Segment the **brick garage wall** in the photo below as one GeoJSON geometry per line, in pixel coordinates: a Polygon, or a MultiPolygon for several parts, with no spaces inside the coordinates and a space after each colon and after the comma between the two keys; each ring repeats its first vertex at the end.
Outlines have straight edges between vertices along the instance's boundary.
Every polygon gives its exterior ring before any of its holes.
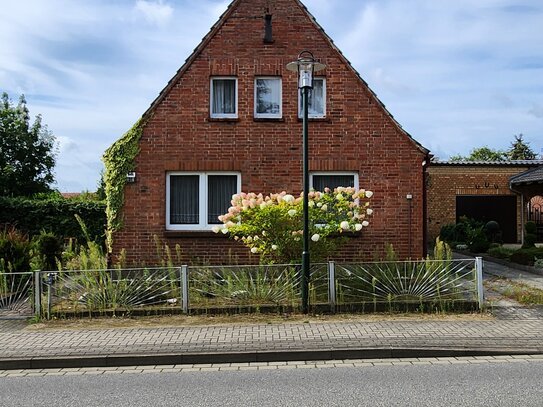
{"type": "MultiPolygon", "coordinates": [[[[438,237],[442,226],[456,223],[456,197],[462,195],[516,195],[509,189],[509,178],[527,170],[531,167],[506,165],[460,165],[456,164],[445,165],[431,165],[428,170],[427,220],[428,230],[428,237],[432,240],[438,237]]],[[[521,236],[521,199],[517,196],[517,234],[519,241],[521,236]]]]}
{"type": "Polygon", "coordinates": [[[140,152],[136,162],[137,182],[125,187],[124,228],[114,236],[114,255],[124,248],[131,263],[156,263],[154,235],[170,246],[180,245],[188,262],[224,263],[226,256],[234,257],[241,262],[258,260],[250,257],[245,247],[224,237],[207,234],[169,232],[165,230],[165,188],[167,171],[240,171],[243,191],[267,194],[284,190],[297,194],[302,190],[302,126],[297,114],[298,106],[297,74],[287,71],[285,65],[296,58],[301,50],[309,49],[326,65],[327,111],[326,119],[310,121],[310,171],[356,171],[359,175],[360,187],[374,191],[372,206],[374,211],[370,226],[361,237],[353,237],[337,257],[345,259],[371,259],[383,253],[385,243],[391,243],[402,257],[423,257],[423,162],[426,155],[394,122],[367,87],[346,64],[296,2],[289,0],[242,0],[239,6],[156,107],[144,129],[140,152]],[[283,119],[271,121],[257,121],[253,118],[254,102],[254,78],[261,75],[282,77],[283,95],[283,119]],[[213,121],[209,116],[210,76],[233,75],[238,78],[238,120],[213,121]],[[271,3],[274,44],[263,44],[264,26],[262,16],[271,3]],[[407,194],[414,195],[411,203],[406,198],[407,194]]]}

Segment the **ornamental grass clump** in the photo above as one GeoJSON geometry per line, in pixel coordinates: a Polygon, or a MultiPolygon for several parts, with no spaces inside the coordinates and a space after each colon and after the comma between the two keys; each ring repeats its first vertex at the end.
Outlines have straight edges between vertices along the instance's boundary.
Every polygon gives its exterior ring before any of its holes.
{"type": "MultiPolygon", "coordinates": [[[[219,217],[223,224],[214,228],[215,233],[229,234],[233,239],[243,242],[253,254],[260,256],[262,263],[288,264],[300,262],[303,243],[303,194],[296,198],[284,191],[278,194],[272,194],[268,196],[252,193],[243,193],[234,195],[228,213],[219,217]]],[[[368,217],[373,213],[369,201],[374,193],[362,189],[358,191],[351,187],[339,187],[333,190],[326,188],[324,192],[314,191],[309,192],[309,229],[311,242],[310,247],[312,261],[324,260],[344,242],[346,233],[357,234],[369,225],[368,217]]]]}

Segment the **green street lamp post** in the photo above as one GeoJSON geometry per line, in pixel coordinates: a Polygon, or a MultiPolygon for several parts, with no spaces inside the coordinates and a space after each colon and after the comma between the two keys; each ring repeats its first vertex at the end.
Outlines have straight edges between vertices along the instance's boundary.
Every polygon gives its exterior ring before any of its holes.
{"type": "Polygon", "coordinates": [[[308,51],[302,51],[299,55],[297,60],[287,64],[286,68],[291,71],[298,72],[299,76],[299,89],[301,89],[302,99],[303,140],[303,241],[301,286],[302,302],[302,313],[307,314],[309,310],[309,289],[310,271],[309,234],[309,161],[308,128],[309,92],[313,87],[313,74],[324,69],[325,65],[316,61],[312,53],[308,51]]]}

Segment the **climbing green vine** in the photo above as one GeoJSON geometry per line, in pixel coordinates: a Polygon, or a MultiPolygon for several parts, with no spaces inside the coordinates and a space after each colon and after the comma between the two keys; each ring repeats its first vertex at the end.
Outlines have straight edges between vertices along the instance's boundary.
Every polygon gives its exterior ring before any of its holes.
{"type": "Polygon", "coordinates": [[[124,189],[127,179],[127,173],[135,169],[135,159],[139,151],[139,141],[143,131],[144,124],[141,119],[138,122],[110,147],[105,152],[102,158],[105,166],[104,178],[106,198],[106,209],[107,223],[106,240],[108,251],[112,251],[113,233],[122,227],[122,217],[121,212],[124,201],[124,189]]]}

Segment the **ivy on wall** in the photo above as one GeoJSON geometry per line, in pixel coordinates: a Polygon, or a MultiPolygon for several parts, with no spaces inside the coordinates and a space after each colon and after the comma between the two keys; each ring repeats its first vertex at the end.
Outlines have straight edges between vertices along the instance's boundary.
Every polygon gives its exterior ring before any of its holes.
{"type": "Polygon", "coordinates": [[[106,213],[107,221],[106,240],[108,251],[112,251],[113,237],[113,233],[121,228],[123,223],[122,213],[122,209],[124,202],[124,188],[127,181],[127,174],[135,169],[135,159],[140,150],[139,145],[144,125],[142,118],[138,122],[110,147],[105,152],[102,158],[105,166],[104,178],[106,199],[106,213]]]}

